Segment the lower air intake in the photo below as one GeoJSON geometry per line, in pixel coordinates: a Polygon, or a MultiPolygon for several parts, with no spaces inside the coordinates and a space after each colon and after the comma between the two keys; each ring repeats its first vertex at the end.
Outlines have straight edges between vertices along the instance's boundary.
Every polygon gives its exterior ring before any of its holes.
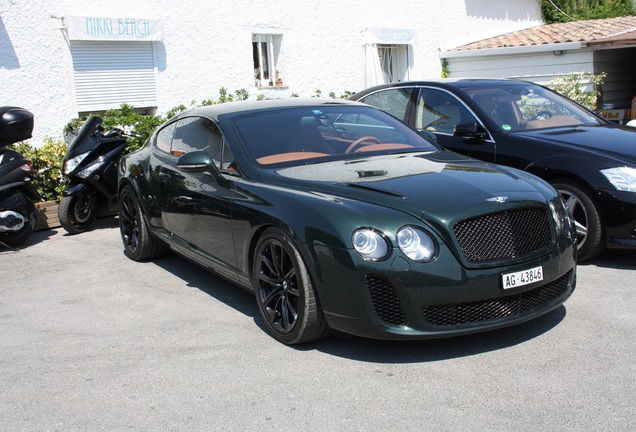
{"type": "Polygon", "coordinates": [[[390,324],[397,325],[406,325],[406,319],[396,291],[387,278],[380,275],[370,274],[365,276],[366,282],[374,309],[380,319],[390,324]]]}
{"type": "Polygon", "coordinates": [[[422,310],[425,320],[432,325],[441,326],[449,326],[466,324],[489,321],[507,317],[513,317],[540,308],[563,295],[568,291],[568,282],[571,276],[571,271],[566,274],[552,282],[528,291],[494,299],[466,303],[432,306],[424,306],[422,310]]]}

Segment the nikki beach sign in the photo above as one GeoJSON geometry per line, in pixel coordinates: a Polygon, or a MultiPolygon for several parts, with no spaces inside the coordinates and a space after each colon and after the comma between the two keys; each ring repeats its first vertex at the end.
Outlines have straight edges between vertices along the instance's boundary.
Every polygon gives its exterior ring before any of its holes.
{"type": "Polygon", "coordinates": [[[70,40],[90,40],[133,41],[151,41],[162,40],[163,36],[163,23],[159,18],[108,17],[84,16],[66,16],[64,19],[64,24],[68,32],[68,36],[70,40]]]}

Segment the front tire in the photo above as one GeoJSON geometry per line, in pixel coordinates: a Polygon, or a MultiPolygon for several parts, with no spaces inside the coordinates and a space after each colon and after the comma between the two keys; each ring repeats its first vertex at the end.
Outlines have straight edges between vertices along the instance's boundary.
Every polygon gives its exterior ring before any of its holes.
{"type": "Polygon", "coordinates": [[[31,201],[25,198],[24,211],[18,211],[22,216],[26,217],[28,221],[19,231],[13,232],[6,232],[0,233],[0,242],[4,243],[9,246],[16,246],[24,242],[30,238],[34,231],[37,220],[35,207],[31,201]]]}
{"type": "Polygon", "coordinates": [[[96,191],[92,189],[80,194],[74,194],[70,196],[64,196],[60,201],[58,213],[59,219],[62,226],[69,234],[78,234],[87,231],[94,221],[96,214],[96,191]]]}
{"type": "Polygon", "coordinates": [[[590,259],[600,254],[605,249],[604,240],[604,231],[599,208],[593,199],[584,189],[581,185],[572,181],[565,179],[560,179],[551,184],[563,198],[575,224],[577,236],[577,252],[578,260],[582,261],[590,259]]]}
{"type": "Polygon", "coordinates": [[[311,342],[327,336],[329,330],[308,272],[299,252],[285,233],[278,228],[268,228],[257,242],[252,277],[257,305],[269,333],[280,342],[290,345],[311,342]]]}
{"type": "Polygon", "coordinates": [[[120,205],[119,214],[119,218],[120,232],[124,248],[124,254],[129,258],[135,261],[141,261],[159,257],[167,251],[167,247],[150,234],[137,197],[130,186],[125,186],[120,193],[119,198],[120,205]]]}

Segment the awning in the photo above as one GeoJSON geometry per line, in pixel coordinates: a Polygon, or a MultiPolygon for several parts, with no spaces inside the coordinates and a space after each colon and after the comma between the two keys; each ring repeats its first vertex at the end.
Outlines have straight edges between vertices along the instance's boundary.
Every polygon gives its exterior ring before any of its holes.
{"type": "Polygon", "coordinates": [[[416,29],[398,28],[388,28],[368,27],[365,32],[364,39],[364,44],[415,44],[416,38],[416,29]]]}
{"type": "Polygon", "coordinates": [[[91,40],[128,41],[157,41],[163,39],[163,25],[162,20],[158,18],[128,17],[109,17],[87,16],[64,16],[63,23],[67,30],[69,40],[91,40]]]}
{"type": "Polygon", "coordinates": [[[363,65],[364,69],[363,84],[364,88],[384,83],[383,73],[378,54],[378,45],[410,45],[415,43],[416,37],[416,29],[394,28],[389,28],[367,27],[363,34],[364,60],[363,65]]]}

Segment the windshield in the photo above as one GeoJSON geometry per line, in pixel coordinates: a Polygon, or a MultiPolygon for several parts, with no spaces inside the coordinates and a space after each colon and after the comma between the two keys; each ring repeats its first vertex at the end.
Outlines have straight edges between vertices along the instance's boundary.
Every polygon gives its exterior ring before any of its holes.
{"type": "Polygon", "coordinates": [[[466,91],[469,97],[504,131],[519,131],[564,126],[591,125],[598,125],[602,122],[595,116],[563,96],[540,86],[529,83],[525,84],[474,88],[466,91]]]}
{"type": "Polygon", "coordinates": [[[412,129],[388,114],[370,107],[338,105],[282,109],[280,110],[254,112],[234,120],[234,125],[248,154],[258,163],[262,165],[283,164],[294,165],[317,162],[319,160],[338,160],[359,157],[361,153],[368,154],[385,154],[401,152],[438,151],[436,147],[412,129]]]}

